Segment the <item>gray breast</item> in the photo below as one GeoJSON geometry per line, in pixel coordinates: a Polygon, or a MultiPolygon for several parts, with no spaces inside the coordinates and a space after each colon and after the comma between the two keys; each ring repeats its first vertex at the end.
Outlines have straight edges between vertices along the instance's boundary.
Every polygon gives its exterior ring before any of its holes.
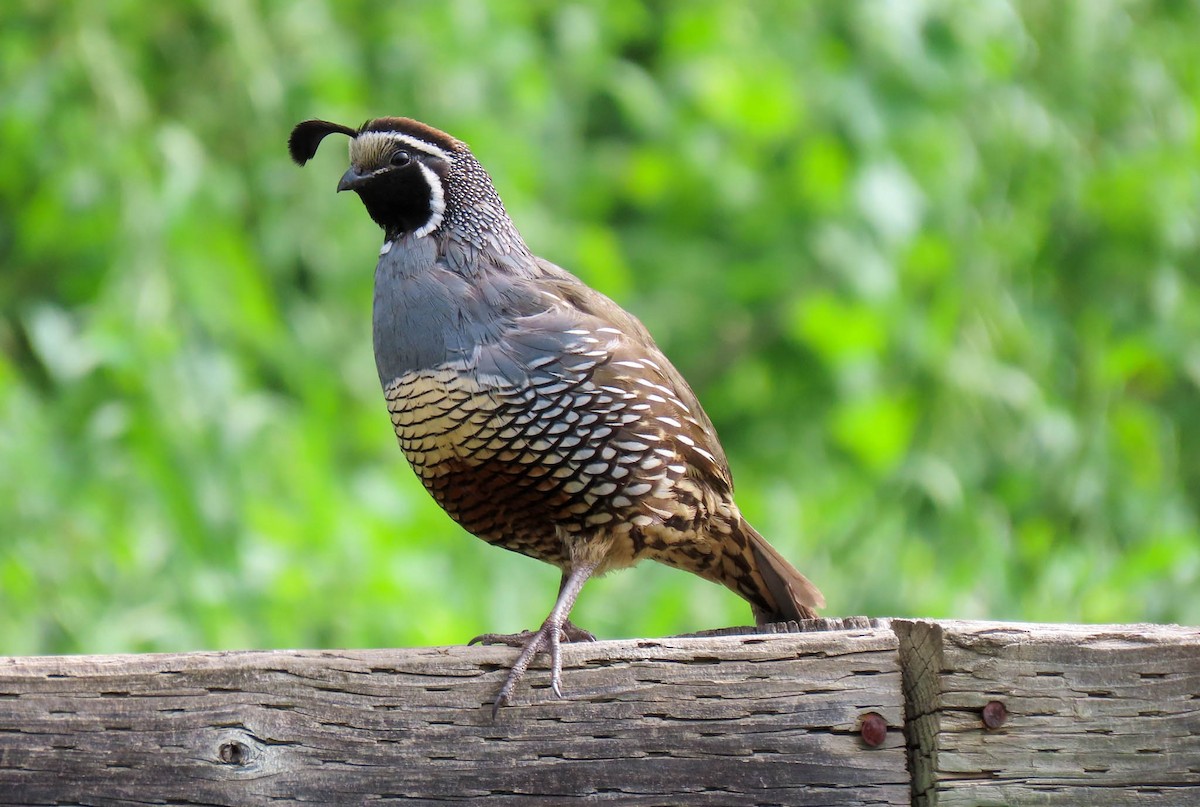
{"type": "Polygon", "coordinates": [[[432,239],[424,238],[396,246],[382,254],[376,268],[373,310],[373,339],[377,368],[381,384],[385,389],[396,379],[408,372],[430,369],[452,362],[460,362],[470,356],[476,345],[487,340],[496,327],[495,313],[482,310],[477,287],[438,258],[432,239]]]}

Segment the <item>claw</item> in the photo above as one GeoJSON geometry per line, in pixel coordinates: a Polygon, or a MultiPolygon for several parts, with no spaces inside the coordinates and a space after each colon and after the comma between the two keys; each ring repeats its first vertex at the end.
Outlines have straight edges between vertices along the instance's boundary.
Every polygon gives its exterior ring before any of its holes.
{"type": "Polygon", "coordinates": [[[568,619],[563,624],[561,630],[562,640],[566,642],[592,642],[597,641],[597,637],[591,632],[576,626],[568,619]]]}
{"type": "Polygon", "coordinates": [[[511,702],[511,698],[516,686],[523,677],[529,665],[538,652],[543,648],[549,634],[546,629],[551,627],[556,633],[557,629],[552,627],[548,620],[538,632],[531,634],[510,670],[506,679],[493,704],[492,711],[492,721],[496,720],[500,707],[511,702]]]}
{"type": "Polygon", "coordinates": [[[532,631],[526,630],[518,633],[510,634],[488,633],[478,635],[469,640],[468,645],[480,644],[485,646],[496,645],[504,645],[517,648],[523,648],[529,639],[535,635],[532,631]]]}

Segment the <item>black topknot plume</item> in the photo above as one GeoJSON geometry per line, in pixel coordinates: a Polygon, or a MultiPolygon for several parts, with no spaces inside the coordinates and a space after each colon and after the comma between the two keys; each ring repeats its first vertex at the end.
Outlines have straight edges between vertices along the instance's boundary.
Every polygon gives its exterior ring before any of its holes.
{"type": "Polygon", "coordinates": [[[291,158],[299,165],[303,165],[314,156],[320,143],[327,135],[336,133],[354,137],[358,134],[357,130],[343,125],[321,120],[314,119],[302,122],[296,125],[289,138],[288,147],[291,158]]]}

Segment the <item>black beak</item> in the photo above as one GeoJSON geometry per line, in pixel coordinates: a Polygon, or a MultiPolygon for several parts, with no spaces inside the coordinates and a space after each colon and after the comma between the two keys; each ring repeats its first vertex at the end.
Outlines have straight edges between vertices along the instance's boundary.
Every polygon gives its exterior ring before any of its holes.
{"type": "Polygon", "coordinates": [[[372,174],[361,174],[358,169],[352,166],[342,176],[337,187],[338,192],[350,190],[356,190],[360,188],[371,178],[372,174]]]}

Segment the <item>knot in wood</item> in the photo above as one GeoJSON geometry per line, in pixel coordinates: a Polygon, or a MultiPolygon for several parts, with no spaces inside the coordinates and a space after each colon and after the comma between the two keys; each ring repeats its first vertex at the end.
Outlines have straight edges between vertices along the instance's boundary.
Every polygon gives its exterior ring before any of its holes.
{"type": "Polygon", "coordinates": [[[228,741],[219,746],[218,753],[218,757],[222,763],[237,766],[241,766],[248,763],[250,756],[250,751],[249,747],[238,741],[228,741]]]}

